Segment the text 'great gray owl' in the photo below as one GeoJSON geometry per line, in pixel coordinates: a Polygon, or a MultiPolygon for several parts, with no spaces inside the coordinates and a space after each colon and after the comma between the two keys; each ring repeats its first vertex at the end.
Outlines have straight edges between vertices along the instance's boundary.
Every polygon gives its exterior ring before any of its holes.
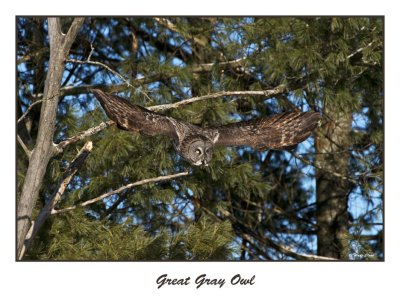
{"type": "Polygon", "coordinates": [[[134,104],[122,98],[96,89],[92,91],[101,104],[109,118],[115,122],[120,129],[136,132],[146,135],[166,135],[173,139],[175,148],[183,158],[194,166],[207,165],[211,161],[213,148],[217,146],[227,146],[246,145],[254,148],[287,149],[307,139],[318,124],[321,118],[320,114],[314,111],[304,112],[287,112],[254,120],[232,123],[216,127],[204,128],[167,116],[156,113],[134,104]]]}

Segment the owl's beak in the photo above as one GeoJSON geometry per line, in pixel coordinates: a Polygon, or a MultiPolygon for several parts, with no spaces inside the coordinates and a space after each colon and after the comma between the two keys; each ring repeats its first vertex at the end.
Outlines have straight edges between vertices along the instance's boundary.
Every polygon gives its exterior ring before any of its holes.
{"type": "Polygon", "coordinates": [[[208,166],[207,162],[204,160],[202,162],[203,167],[204,166],[208,166]]]}

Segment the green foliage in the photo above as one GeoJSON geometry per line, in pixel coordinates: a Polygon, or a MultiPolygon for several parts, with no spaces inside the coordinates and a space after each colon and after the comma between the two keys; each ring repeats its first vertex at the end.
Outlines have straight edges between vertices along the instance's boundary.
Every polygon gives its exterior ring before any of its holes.
{"type": "Polygon", "coordinates": [[[232,231],[229,222],[215,223],[202,218],[199,222],[188,225],[187,229],[182,230],[173,235],[163,227],[155,235],[145,230],[143,226],[134,225],[130,218],[121,223],[114,223],[91,219],[87,217],[83,210],[78,210],[71,214],[63,215],[52,220],[49,228],[41,238],[37,239],[27,258],[46,260],[129,260],[134,261],[139,260],[225,260],[232,257],[234,250],[231,244],[232,240],[232,231]]]}
{"type": "Polygon", "coordinates": [[[192,224],[184,231],[179,232],[172,240],[171,247],[170,258],[174,260],[179,260],[183,259],[204,261],[207,260],[225,260],[233,257],[232,253],[235,251],[231,244],[233,238],[231,224],[227,221],[220,223],[213,223],[209,220],[203,217],[199,222],[192,224]]]}

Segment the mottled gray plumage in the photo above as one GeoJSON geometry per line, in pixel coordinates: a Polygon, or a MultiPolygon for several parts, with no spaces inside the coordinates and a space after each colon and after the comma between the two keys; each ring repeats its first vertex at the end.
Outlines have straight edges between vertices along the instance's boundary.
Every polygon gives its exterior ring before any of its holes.
{"type": "Polygon", "coordinates": [[[216,146],[227,146],[246,145],[257,149],[261,148],[278,149],[288,149],[307,139],[318,124],[321,118],[320,114],[314,111],[304,112],[288,112],[254,120],[228,124],[216,127],[204,128],[176,119],[153,112],[137,105],[132,104],[120,97],[105,93],[100,90],[91,90],[104,108],[107,115],[116,123],[119,128],[147,135],[165,135],[173,139],[175,148],[183,158],[193,165],[206,165],[212,160],[212,149],[216,146]]]}

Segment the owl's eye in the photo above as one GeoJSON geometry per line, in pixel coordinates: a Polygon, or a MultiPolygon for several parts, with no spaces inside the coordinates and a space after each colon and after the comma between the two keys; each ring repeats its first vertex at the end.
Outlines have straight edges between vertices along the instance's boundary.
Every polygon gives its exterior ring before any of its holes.
{"type": "Polygon", "coordinates": [[[196,154],[199,155],[202,153],[201,149],[199,148],[198,147],[195,151],[196,154]]]}

